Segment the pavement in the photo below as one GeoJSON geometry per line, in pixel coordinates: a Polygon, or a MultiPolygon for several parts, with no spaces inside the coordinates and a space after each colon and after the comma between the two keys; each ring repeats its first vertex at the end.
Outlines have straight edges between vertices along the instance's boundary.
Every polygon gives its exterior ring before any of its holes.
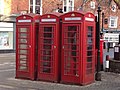
{"type": "Polygon", "coordinates": [[[85,86],[73,85],[63,84],[48,82],[39,81],[35,81],[19,79],[15,79],[15,53],[7,53],[5,54],[0,54],[0,90],[120,90],[120,74],[117,73],[107,72],[102,71],[101,73],[102,81],[96,81],[93,83],[85,86]]]}

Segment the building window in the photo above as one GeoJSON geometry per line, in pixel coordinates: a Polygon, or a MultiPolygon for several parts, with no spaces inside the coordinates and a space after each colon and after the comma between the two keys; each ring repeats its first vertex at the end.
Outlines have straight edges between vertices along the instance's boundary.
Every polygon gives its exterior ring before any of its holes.
{"type": "Polygon", "coordinates": [[[106,17],[104,20],[104,24],[108,24],[108,19],[106,17]]]}
{"type": "Polygon", "coordinates": [[[14,43],[13,38],[13,23],[10,23],[0,22],[0,50],[4,50],[13,49],[13,41],[14,43]]]}
{"type": "Polygon", "coordinates": [[[75,10],[74,9],[74,0],[63,0],[63,12],[67,12],[75,10]]]}
{"type": "Polygon", "coordinates": [[[0,0],[0,14],[4,14],[4,0],[0,0]]]}
{"type": "Polygon", "coordinates": [[[29,8],[30,12],[30,13],[34,13],[42,15],[42,0],[30,0],[29,6],[30,10],[29,8]]]}
{"type": "Polygon", "coordinates": [[[90,4],[91,9],[95,9],[95,2],[93,1],[91,1],[90,4]]]}
{"type": "Polygon", "coordinates": [[[111,10],[114,12],[116,12],[116,5],[112,5],[111,10]]]}
{"type": "Polygon", "coordinates": [[[109,28],[117,28],[118,17],[112,16],[111,16],[109,20],[109,28]]]}

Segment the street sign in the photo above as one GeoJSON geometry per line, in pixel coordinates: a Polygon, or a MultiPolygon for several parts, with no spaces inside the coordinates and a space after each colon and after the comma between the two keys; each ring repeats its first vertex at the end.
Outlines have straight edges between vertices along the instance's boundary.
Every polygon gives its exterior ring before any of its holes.
{"type": "Polygon", "coordinates": [[[104,42],[119,42],[119,34],[117,33],[105,33],[104,36],[104,42]]]}

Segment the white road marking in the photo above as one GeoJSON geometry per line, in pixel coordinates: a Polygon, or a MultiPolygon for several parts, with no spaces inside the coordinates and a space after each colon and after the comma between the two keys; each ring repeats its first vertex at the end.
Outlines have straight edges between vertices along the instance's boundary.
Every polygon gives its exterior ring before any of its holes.
{"type": "Polygon", "coordinates": [[[0,66],[9,65],[15,65],[15,62],[7,62],[0,64],[0,66]]]}
{"type": "Polygon", "coordinates": [[[0,70],[0,72],[12,71],[16,70],[14,69],[9,69],[5,70],[0,70]]]}
{"type": "Polygon", "coordinates": [[[15,87],[4,85],[0,85],[1,88],[5,88],[12,89],[15,87]]]}

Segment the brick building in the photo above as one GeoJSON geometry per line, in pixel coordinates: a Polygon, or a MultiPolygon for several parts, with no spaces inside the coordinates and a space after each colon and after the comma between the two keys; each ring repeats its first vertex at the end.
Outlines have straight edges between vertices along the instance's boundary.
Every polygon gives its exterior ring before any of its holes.
{"type": "Polygon", "coordinates": [[[3,50],[14,50],[15,48],[15,25],[16,20],[15,20],[18,15],[25,13],[38,13],[42,15],[43,14],[54,12],[57,12],[59,7],[60,8],[61,8],[63,12],[64,13],[75,10],[84,10],[82,11],[87,12],[89,11],[97,15],[97,8],[100,4],[103,15],[102,13],[101,16],[101,31],[102,29],[105,34],[107,32],[111,34],[111,33],[115,33],[120,31],[120,11],[118,8],[117,4],[113,1],[115,0],[0,0],[0,51],[3,50]],[[9,44],[7,47],[2,44],[3,40],[4,42],[3,38],[8,38],[9,44]],[[8,24],[7,26],[5,25],[6,23],[8,24]],[[103,23],[102,21],[103,19],[103,23]],[[7,29],[8,28],[10,29],[7,29]],[[10,42],[11,41],[13,42],[10,42]]]}

